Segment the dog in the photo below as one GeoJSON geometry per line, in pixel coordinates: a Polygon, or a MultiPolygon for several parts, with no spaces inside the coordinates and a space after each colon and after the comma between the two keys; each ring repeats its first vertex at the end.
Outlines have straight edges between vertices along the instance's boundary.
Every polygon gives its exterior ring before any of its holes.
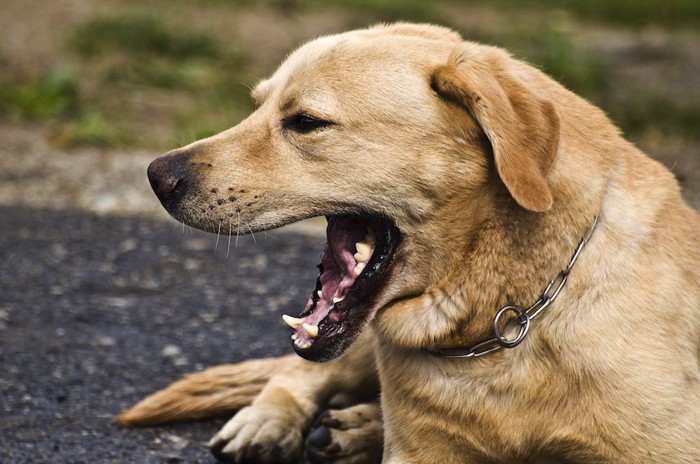
{"type": "Polygon", "coordinates": [[[304,452],[312,462],[365,463],[699,463],[700,454],[700,217],[683,200],[675,176],[627,141],[599,109],[502,49],[464,41],[456,32],[437,26],[399,23],[317,38],[293,52],[270,78],[260,82],[251,93],[257,109],[236,127],[166,154],[149,165],[148,177],[163,206],[178,220],[211,233],[240,222],[255,233],[318,215],[328,218],[327,239],[313,293],[298,317],[285,316],[296,355],[218,367],[191,375],[148,398],[117,418],[121,424],[151,424],[240,410],[209,443],[213,453],[225,462],[297,462],[304,452]]]}

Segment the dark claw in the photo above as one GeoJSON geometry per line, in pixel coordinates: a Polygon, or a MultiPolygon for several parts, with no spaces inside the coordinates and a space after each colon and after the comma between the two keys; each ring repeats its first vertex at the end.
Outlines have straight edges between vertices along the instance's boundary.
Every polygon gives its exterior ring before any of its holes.
{"type": "Polygon", "coordinates": [[[326,463],[334,460],[334,457],[340,452],[341,448],[338,444],[333,442],[332,436],[329,428],[323,425],[321,425],[313,430],[309,435],[306,442],[306,449],[309,462],[316,464],[326,463]]]}
{"type": "Polygon", "coordinates": [[[307,446],[309,445],[320,450],[325,448],[329,446],[332,441],[332,437],[329,428],[323,425],[312,431],[309,435],[307,439],[307,446]]]}
{"type": "Polygon", "coordinates": [[[280,447],[276,447],[271,451],[270,456],[270,462],[274,462],[275,463],[280,462],[280,461],[282,450],[280,447]]]}
{"type": "Polygon", "coordinates": [[[258,445],[251,445],[253,446],[248,446],[241,449],[236,453],[236,457],[234,462],[237,464],[263,464],[259,456],[261,447],[258,445]]]}
{"type": "Polygon", "coordinates": [[[227,443],[227,442],[223,440],[219,440],[215,442],[210,446],[210,451],[217,460],[217,462],[227,464],[232,462],[222,453],[223,449],[227,443]]]}

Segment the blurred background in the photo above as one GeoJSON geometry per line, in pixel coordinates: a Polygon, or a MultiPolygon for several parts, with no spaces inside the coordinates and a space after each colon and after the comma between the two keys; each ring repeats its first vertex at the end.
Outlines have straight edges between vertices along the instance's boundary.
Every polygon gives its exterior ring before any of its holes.
{"type": "Polygon", "coordinates": [[[145,174],[146,165],[158,154],[235,125],[252,110],[248,90],[261,78],[271,74],[286,54],[310,38],[387,21],[425,21],[453,27],[467,39],[503,46],[603,108],[633,142],[674,171],[688,200],[700,209],[700,0],[431,0],[0,0],[0,462],[133,462],[148,463],[213,462],[202,445],[223,421],[136,430],[117,429],[108,420],[123,408],[184,373],[224,362],[289,352],[288,333],[278,321],[281,312],[298,313],[312,284],[321,240],[314,226],[234,242],[182,228],[169,219],[150,191],[145,174]]]}
{"type": "MultiPolygon", "coordinates": [[[[260,78],[270,74],[289,51],[310,38],[383,21],[407,20],[439,23],[457,29],[465,38],[506,47],[516,56],[530,62],[605,109],[631,140],[673,168],[681,180],[697,179],[700,137],[700,2],[694,0],[593,0],[581,1],[513,0],[399,0],[203,0],[199,1],[177,0],[0,0],[0,122],[5,140],[42,139],[45,149],[57,154],[91,148],[126,155],[140,150],[159,153],[230,127],[250,112],[249,88],[260,78]]],[[[2,157],[16,163],[22,147],[11,147],[2,157]]],[[[697,193],[689,192],[687,196],[697,203],[697,193]]],[[[112,209],[118,206],[102,204],[94,207],[112,209]]]]}

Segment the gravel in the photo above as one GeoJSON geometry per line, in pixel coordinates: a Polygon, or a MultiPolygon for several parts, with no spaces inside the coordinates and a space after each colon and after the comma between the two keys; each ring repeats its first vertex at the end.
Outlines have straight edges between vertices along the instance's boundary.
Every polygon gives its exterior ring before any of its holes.
{"type": "Polygon", "coordinates": [[[287,330],[280,321],[281,313],[299,313],[314,285],[317,260],[323,244],[321,224],[312,222],[290,229],[231,240],[185,228],[168,218],[149,189],[144,168],[155,155],[147,153],[116,154],[96,150],[62,153],[45,145],[40,131],[0,127],[0,301],[0,463],[215,463],[204,445],[226,419],[129,430],[112,424],[112,416],[186,373],[219,364],[292,352],[287,330]]]}
{"type": "Polygon", "coordinates": [[[299,313],[313,285],[320,244],[310,236],[289,232],[239,240],[237,248],[221,239],[215,251],[215,238],[168,222],[135,217],[101,217],[91,213],[18,207],[0,207],[0,444],[1,463],[200,463],[214,463],[203,444],[224,422],[220,420],[141,429],[125,429],[112,424],[110,419],[123,409],[188,372],[218,364],[291,352],[287,331],[279,321],[282,312],[299,313]]]}

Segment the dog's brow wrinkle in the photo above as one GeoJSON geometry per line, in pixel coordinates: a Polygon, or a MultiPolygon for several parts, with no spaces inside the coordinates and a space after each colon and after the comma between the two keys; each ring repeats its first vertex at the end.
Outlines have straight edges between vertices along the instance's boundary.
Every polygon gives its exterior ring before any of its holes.
{"type": "Polygon", "coordinates": [[[281,110],[284,111],[290,110],[292,108],[297,104],[297,102],[296,98],[291,98],[285,102],[281,107],[281,110]]]}

